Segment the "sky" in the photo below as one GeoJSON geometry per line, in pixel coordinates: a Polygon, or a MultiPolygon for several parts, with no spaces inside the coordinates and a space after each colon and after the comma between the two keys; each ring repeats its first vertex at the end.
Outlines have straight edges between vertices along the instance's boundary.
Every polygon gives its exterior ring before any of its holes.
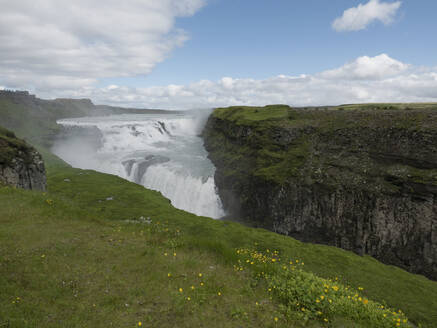
{"type": "Polygon", "coordinates": [[[49,0],[0,0],[0,88],[27,90],[43,98],[90,98],[94,103],[131,107],[177,109],[206,108],[235,105],[261,105],[282,103],[297,106],[374,102],[437,102],[437,21],[434,16],[437,11],[437,1],[433,0],[215,0],[131,0],[127,1],[49,0]]]}

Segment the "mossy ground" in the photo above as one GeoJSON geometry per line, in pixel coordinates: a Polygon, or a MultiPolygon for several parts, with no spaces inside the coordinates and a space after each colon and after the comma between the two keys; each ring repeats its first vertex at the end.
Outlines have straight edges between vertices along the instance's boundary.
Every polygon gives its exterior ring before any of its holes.
{"type": "Polygon", "coordinates": [[[32,149],[32,147],[22,140],[17,138],[14,133],[4,128],[0,127],[0,165],[4,164],[6,165],[10,164],[15,157],[21,152],[25,157],[26,160],[27,156],[32,149]]]}
{"type": "Polygon", "coordinates": [[[267,126],[279,126],[300,127],[307,126],[322,127],[327,131],[330,129],[338,129],[342,127],[353,126],[363,127],[367,124],[385,126],[392,126],[394,122],[402,127],[418,128],[423,127],[433,127],[435,122],[435,118],[428,115],[437,111],[437,103],[386,103],[376,104],[361,104],[345,105],[325,107],[313,107],[295,108],[285,105],[270,105],[261,107],[238,106],[223,108],[218,108],[213,112],[213,116],[236,123],[238,125],[245,125],[260,128],[267,126]],[[390,112],[396,113],[396,123],[390,118],[390,112]],[[381,112],[387,114],[382,117],[381,112]],[[375,120],[375,115],[379,118],[375,120]]]}
{"type": "MultiPolygon", "coordinates": [[[[407,163],[393,161],[386,163],[369,159],[365,153],[391,151],[383,148],[386,142],[397,143],[389,135],[409,135],[413,142],[419,143],[414,137],[421,136],[426,138],[434,135],[437,124],[437,103],[418,103],[404,104],[389,103],[385,104],[361,104],[326,107],[294,108],[284,105],[271,105],[263,107],[255,107],[239,106],[217,109],[212,113],[213,117],[234,126],[234,130],[243,129],[251,130],[233,144],[220,135],[224,131],[209,131],[208,143],[217,161],[225,162],[227,167],[236,167],[226,176],[234,176],[236,172],[245,175],[253,175],[281,185],[303,177],[304,183],[320,183],[334,188],[343,182],[356,187],[366,185],[370,192],[377,190],[389,193],[398,191],[398,186],[379,178],[377,182],[369,176],[380,177],[384,176],[414,183],[437,185],[437,170],[432,168],[423,169],[407,163]],[[293,134],[292,141],[288,143],[275,140],[280,132],[293,134]],[[250,158],[255,165],[241,169],[237,166],[244,166],[244,158],[250,158]],[[335,174],[321,176],[319,172],[325,172],[335,171],[335,174]],[[380,139],[384,136],[374,137],[381,131],[385,131],[385,140],[380,139]],[[370,149],[368,142],[376,143],[370,149]],[[372,172],[372,174],[362,174],[362,172],[372,172]]],[[[416,146],[415,151],[420,151],[416,146]]]]}
{"type": "MultiPolygon", "coordinates": [[[[347,314],[328,310],[329,323],[324,322],[322,318],[302,317],[300,309],[288,305],[289,300],[301,300],[289,294],[272,293],[270,283],[280,286],[277,281],[257,278],[258,270],[250,265],[242,271],[234,269],[242,258],[235,249],[277,250],[283,259],[298,259],[305,262],[304,271],[322,278],[338,278],[338,286],[364,287],[360,297],[381,302],[396,309],[402,309],[410,319],[427,327],[434,327],[437,304],[437,284],[421,276],[413,275],[394,267],[384,265],[369,257],[361,257],[333,247],[307,244],[260,229],[247,228],[239,224],[200,217],[175,209],[159,194],[111,175],[69,168],[59,161],[55,163],[50,160],[48,172],[48,193],[43,193],[0,187],[0,307],[0,323],[8,320],[12,327],[136,327],[140,321],[143,327],[285,327],[358,326],[347,314]]],[[[377,316],[360,322],[360,327],[369,327],[379,323],[377,316]]],[[[306,277],[298,287],[308,288],[308,296],[315,291],[306,277]]],[[[271,275],[272,278],[287,283],[280,275],[271,275]]]]}

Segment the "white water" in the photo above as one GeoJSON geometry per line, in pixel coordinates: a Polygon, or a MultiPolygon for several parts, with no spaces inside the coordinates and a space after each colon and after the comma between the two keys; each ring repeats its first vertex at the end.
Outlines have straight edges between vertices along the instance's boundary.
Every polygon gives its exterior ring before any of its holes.
{"type": "Polygon", "coordinates": [[[88,117],[76,119],[65,119],[57,122],[66,127],[67,133],[54,144],[53,152],[72,166],[87,169],[91,169],[106,173],[114,174],[133,182],[139,183],[147,188],[159,191],[166,197],[170,199],[173,206],[199,215],[217,218],[224,216],[220,200],[217,194],[213,176],[215,171],[213,164],[209,160],[201,138],[197,136],[202,129],[204,120],[189,114],[127,114],[102,117],[88,117]]]}

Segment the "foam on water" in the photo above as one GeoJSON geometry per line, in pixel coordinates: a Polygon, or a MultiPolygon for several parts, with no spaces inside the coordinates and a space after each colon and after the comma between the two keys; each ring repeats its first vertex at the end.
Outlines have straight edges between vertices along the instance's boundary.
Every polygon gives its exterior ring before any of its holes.
{"type": "Polygon", "coordinates": [[[66,134],[56,142],[52,151],[57,155],[73,166],[85,169],[93,169],[98,171],[117,175],[128,180],[141,184],[147,188],[159,191],[172,202],[173,206],[199,215],[217,218],[224,216],[220,199],[217,194],[213,176],[215,171],[213,164],[209,161],[201,139],[198,135],[202,128],[202,119],[186,114],[179,114],[175,115],[167,114],[158,115],[154,114],[131,114],[103,117],[90,117],[75,119],[65,119],[57,122],[67,128],[66,134]],[[99,138],[98,142],[89,140],[91,138],[99,138]],[[93,133],[82,133],[86,130],[93,133]]]}

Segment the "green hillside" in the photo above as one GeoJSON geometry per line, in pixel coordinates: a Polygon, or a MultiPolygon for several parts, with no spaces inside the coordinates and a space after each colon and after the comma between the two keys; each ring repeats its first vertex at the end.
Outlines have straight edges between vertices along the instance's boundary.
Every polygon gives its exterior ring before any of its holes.
{"type": "Polygon", "coordinates": [[[384,265],[369,257],[361,257],[336,248],[304,243],[260,229],[247,228],[239,224],[200,217],[175,209],[159,194],[114,176],[70,168],[49,162],[48,193],[31,192],[5,187],[0,188],[0,290],[0,319],[9,321],[12,327],[135,327],[140,322],[147,327],[202,327],[235,327],[243,326],[260,327],[299,327],[306,323],[312,327],[327,326],[342,327],[349,322],[353,327],[396,327],[398,316],[384,309],[388,306],[404,311],[411,320],[422,323],[424,327],[432,327],[437,306],[437,283],[391,266],[384,265]],[[330,282],[317,277],[332,278],[330,282]],[[252,250],[249,258],[246,250],[252,250]]]}
{"type": "Polygon", "coordinates": [[[50,148],[54,139],[61,128],[55,122],[60,119],[67,118],[89,116],[103,116],[111,114],[121,114],[132,113],[136,114],[147,113],[162,113],[162,110],[124,108],[101,105],[95,105],[88,99],[61,99],[47,100],[38,98],[25,91],[8,91],[0,90],[0,125],[14,131],[19,137],[24,138],[29,141],[34,145],[50,148]]]}
{"type": "MultiPolygon", "coordinates": [[[[324,327],[410,327],[409,320],[424,327],[435,327],[437,302],[437,283],[392,266],[384,265],[369,256],[361,257],[338,248],[304,243],[261,229],[250,228],[236,223],[201,217],[176,209],[160,194],[111,175],[71,168],[43,148],[39,148],[46,160],[48,176],[48,193],[41,193],[0,186],[0,328],[3,323],[13,327],[324,327]]],[[[35,142],[41,141],[40,134],[45,129],[35,130],[35,122],[28,121],[29,127],[20,124],[14,132],[35,142]]],[[[1,122],[13,121],[12,109],[22,108],[29,118],[27,106],[9,104],[9,111],[0,105],[1,122]]],[[[53,121],[47,120],[48,124],[55,128],[53,121]]]]}
{"type": "Polygon", "coordinates": [[[22,140],[16,138],[15,134],[12,132],[3,128],[0,125],[0,166],[3,164],[9,164],[17,155],[20,151],[24,154],[27,154],[31,148],[29,145],[22,140]]]}

